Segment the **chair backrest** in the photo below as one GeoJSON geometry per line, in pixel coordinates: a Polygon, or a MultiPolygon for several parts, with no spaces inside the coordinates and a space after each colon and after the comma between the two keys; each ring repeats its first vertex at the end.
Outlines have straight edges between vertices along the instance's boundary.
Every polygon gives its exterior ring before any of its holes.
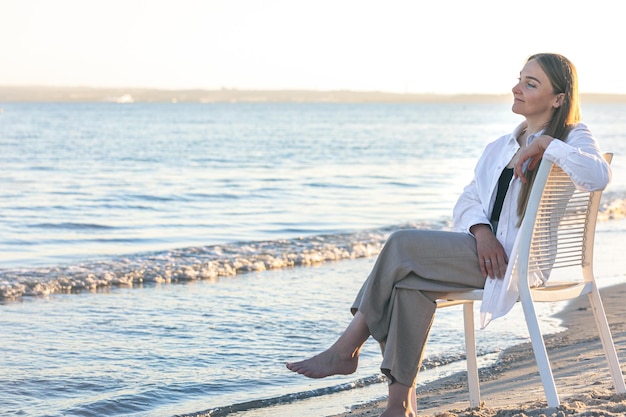
{"type": "MultiPolygon", "coordinates": [[[[553,269],[575,266],[582,266],[584,281],[594,280],[592,268],[595,227],[602,191],[589,192],[578,190],[568,175],[557,165],[544,160],[538,170],[528,203],[526,213],[519,232],[518,253],[515,267],[519,268],[520,286],[524,287],[522,280],[527,279],[528,273],[539,274],[546,280],[553,269]]],[[[605,158],[610,164],[613,154],[605,154],[605,158]]]]}

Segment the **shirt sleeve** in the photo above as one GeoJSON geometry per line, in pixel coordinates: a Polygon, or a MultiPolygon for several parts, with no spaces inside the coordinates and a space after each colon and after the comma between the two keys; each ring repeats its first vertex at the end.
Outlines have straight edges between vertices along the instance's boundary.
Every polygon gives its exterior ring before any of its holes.
{"type": "Polygon", "coordinates": [[[480,224],[485,224],[490,225],[489,219],[483,208],[476,185],[476,179],[474,178],[464,189],[453,209],[453,227],[455,231],[464,233],[471,234],[470,229],[473,225],[480,224]]]}
{"type": "Polygon", "coordinates": [[[612,174],[609,164],[605,160],[599,149],[598,143],[589,130],[585,125],[581,123],[574,128],[569,134],[566,141],[554,140],[548,146],[543,156],[546,159],[560,166],[570,177],[579,190],[590,191],[603,190],[610,183],[612,174]]]}

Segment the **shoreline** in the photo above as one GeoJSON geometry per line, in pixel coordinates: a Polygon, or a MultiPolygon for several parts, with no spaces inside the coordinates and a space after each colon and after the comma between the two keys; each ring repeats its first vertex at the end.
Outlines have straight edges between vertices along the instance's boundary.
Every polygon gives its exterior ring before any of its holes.
{"type": "MultiPolygon", "coordinates": [[[[301,90],[297,89],[281,90],[246,90],[233,88],[211,89],[163,89],[130,87],[126,86],[114,87],[60,86],[38,86],[30,85],[14,86],[0,85],[0,96],[3,103],[46,102],[89,102],[93,103],[104,102],[125,104],[140,103],[465,103],[511,103],[511,94],[507,92],[499,93],[472,94],[468,93],[453,94],[370,91],[340,90],[301,90]]],[[[604,103],[609,104],[626,103],[626,94],[618,94],[586,92],[581,94],[581,103],[604,103]]]]}
{"type": "MultiPolygon", "coordinates": [[[[567,330],[544,337],[561,402],[558,408],[548,408],[530,342],[525,343],[506,349],[493,366],[479,369],[482,407],[469,409],[469,396],[465,371],[457,373],[417,388],[418,404],[418,417],[494,417],[505,416],[536,417],[556,414],[576,417],[601,416],[621,416],[626,414],[626,394],[615,394],[606,361],[587,299],[583,298],[568,303],[556,317],[562,319],[567,330]]],[[[623,373],[626,369],[626,318],[623,312],[623,300],[626,296],[626,282],[601,288],[602,298],[623,373]]],[[[350,411],[328,417],[372,417],[380,415],[386,404],[386,398],[353,407],[350,411]]]]}

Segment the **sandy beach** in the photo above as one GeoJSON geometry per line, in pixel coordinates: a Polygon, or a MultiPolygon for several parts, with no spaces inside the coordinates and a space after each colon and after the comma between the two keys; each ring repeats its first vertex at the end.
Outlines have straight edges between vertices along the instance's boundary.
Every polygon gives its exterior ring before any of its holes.
{"type": "MultiPolygon", "coordinates": [[[[480,370],[482,407],[470,410],[465,372],[456,374],[423,387],[418,387],[418,416],[444,417],[488,417],[573,416],[577,417],[604,416],[626,416],[626,394],[616,394],[611,382],[608,368],[586,298],[569,304],[560,316],[568,330],[545,338],[561,402],[559,408],[548,408],[530,344],[520,345],[505,351],[495,365],[480,370]]],[[[602,292],[604,303],[623,373],[626,369],[626,318],[623,301],[626,297],[626,283],[605,288],[602,292]]],[[[385,406],[384,400],[356,407],[351,411],[334,417],[370,417],[380,415],[385,406]]]]}

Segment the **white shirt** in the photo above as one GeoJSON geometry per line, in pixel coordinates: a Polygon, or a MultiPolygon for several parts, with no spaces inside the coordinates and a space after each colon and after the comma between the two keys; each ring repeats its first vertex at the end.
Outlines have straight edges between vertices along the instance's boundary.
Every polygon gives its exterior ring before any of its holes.
{"type": "MultiPolygon", "coordinates": [[[[455,231],[471,234],[469,228],[477,224],[490,224],[491,211],[494,205],[499,177],[502,171],[509,163],[520,147],[516,139],[527,124],[522,123],[510,134],[503,136],[487,145],[476,165],[473,179],[464,189],[453,210],[453,225],[455,231]]],[[[611,180],[611,170],[600,152],[598,143],[585,124],[579,123],[572,128],[565,141],[553,140],[544,153],[543,158],[560,166],[571,178],[577,188],[587,191],[603,190],[611,180]]],[[[517,277],[511,275],[510,264],[504,279],[487,278],[481,309],[481,328],[485,327],[490,321],[506,314],[518,300],[517,277]]],[[[511,255],[518,232],[517,202],[522,183],[518,177],[511,180],[503,204],[497,231],[497,238],[503,246],[507,256],[511,255]]],[[[529,276],[529,281],[533,287],[543,284],[543,276],[529,276]]],[[[527,137],[527,145],[544,133],[541,131],[527,137]]]]}

